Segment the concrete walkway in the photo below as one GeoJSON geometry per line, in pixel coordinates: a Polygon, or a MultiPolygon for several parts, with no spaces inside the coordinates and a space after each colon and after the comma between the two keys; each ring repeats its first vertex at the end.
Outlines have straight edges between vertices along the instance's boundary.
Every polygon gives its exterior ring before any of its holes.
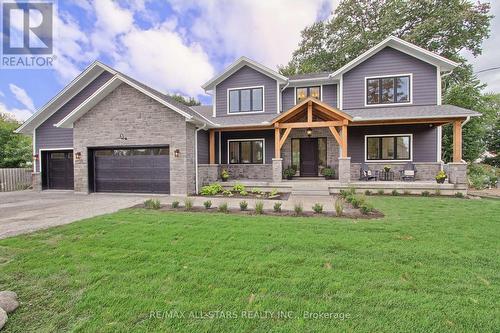
{"type": "Polygon", "coordinates": [[[75,194],[71,191],[48,191],[38,192],[27,190],[29,191],[5,192],[0,193],[0,239],[51,227],[70,223],[79,220],[103,214],[115,212],[115,211],[135,205],[144,201],[147,197],[139,195],[101,194],[85,195],[75,194]]]}

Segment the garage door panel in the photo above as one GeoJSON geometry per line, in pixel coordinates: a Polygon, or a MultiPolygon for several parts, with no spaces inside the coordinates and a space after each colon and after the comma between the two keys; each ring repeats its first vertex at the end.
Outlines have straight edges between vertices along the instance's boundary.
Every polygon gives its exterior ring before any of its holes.
{"type": "Polygon", "coordinates": [[[73,157],[73,153],[70,151],[48,151],[45,156],[47,160],[46,163],[46,170],[44,170],[48,188],[52,189],[69,190],[74,188],[74,178],[73,157]]]}
{"type": "Polygon", "coordinates": [[[170,173],[168,147],[161,148],[125,148],[101,150],[94,151],[94,190],[98,192],[120,192],[143,193],[170,193],[170,173]]]}

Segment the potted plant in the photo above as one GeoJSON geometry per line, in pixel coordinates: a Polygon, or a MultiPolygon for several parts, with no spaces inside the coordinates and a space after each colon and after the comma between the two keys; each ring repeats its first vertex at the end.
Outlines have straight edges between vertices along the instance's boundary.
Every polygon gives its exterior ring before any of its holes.
{"type": "Polygon", "coordinates": [[[438,172],[435,178],[437,182],[437,183],[442,184],[443,184],[445,180],[447,177],[446,173],[442,170],[438,172]]]}
{"type": "Polygon", "coordinates": [[[326,180],[330,180],[333,179],[335,173],[334,169],[328,166],[321,170],[321,174],[325,177],[326,180]]]}
{"type": "Polygon", "coordinates": [[[296,171],[293,167],[287,167],[283,172],[284,177],[288,180],[291,180],[294,175],[295,175],[296,171]]]}
{"type": "Polygon", "coordinates": [[[224,182],[226,182],[229,178],[230,177],[229,172],[225,169],[224,168],[221,172],[221,180],[224,182]]]}
{"type": "Polygon", "coordinates": [[[385,165],[384,168],[383,168],[386,173],[388,173],[391,169],[391,167],[387,165],[385,165]]]}

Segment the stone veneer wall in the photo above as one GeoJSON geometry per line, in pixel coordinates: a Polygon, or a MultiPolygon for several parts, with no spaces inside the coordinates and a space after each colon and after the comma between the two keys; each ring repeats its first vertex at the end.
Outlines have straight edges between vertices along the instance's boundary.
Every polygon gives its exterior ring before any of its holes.
{"type": "Polygon", "coordinates": [[[271,180],[273,176],[272,164],[255,165],[235,164],[224,164],[219,166],[222,169],[227,169],[230,175],[230,179],[252,179],[267,180],[271,180]]]}
{"type": "Polygon", "coordinates": [[[199,187],[201,190],[201,187],[209,184],[218,181],[220,172],[220,168],[218,164],[199,164],[198,167],[198,175],[199,187]]]}
{"type": "MultiPolygon", "coordinates": [[[[441,167],[441,163],[431,162],[427,163],[423,162],[414,162],[417,171],[416,176],[416,180],[429,181],[434,181],[436,174],[440,171],[441,167]]],[[[366,163],[370,170],[382,170],[384,166],[389,165],[394,173],[394,180],[401,180],[400,175],[400,170],[403,170],[407,162],[403,162],[401,163],[366,163]]],[[[354,181],[359,180],[361,163],[351,163],[351,180],[354,181]]]]}
{"type": "Polygon", "coordinates": [[[195,126],[186,122],[184,117],[166,107],[135,89],[125,84],[121,84],[112,92],[74,123],[74,153],[81,152],[81,159],[74,161],[75,192],[81,192],[88,193],[88,147],[115,147],[161,145],[168,145],[170,149],[170,194],[187,194],[195,192],[194,145],[195,126]],[[175,149],[180,149],[180,155],[177,159],[174,154],[175,149]],[[122,133],[128,140],[119,139],[122,133]]]}
{"type": "MultiPolygon", "coordinates": [[[[338,178],[338,170],[339,146],[337,142],[333,136],[328,128],[314,128],[312,132],[311,138],[327,137],[327,165],[331,167],[335,170],[335,178],[338,178]]],[[[293,129],[290,133],[281,150],[281,156],[283,159],[283,168],[289,167],[292,163],[292,157],[291,140],[294,138],[308,138],[306,133],[306,129],[293,129]]]]}

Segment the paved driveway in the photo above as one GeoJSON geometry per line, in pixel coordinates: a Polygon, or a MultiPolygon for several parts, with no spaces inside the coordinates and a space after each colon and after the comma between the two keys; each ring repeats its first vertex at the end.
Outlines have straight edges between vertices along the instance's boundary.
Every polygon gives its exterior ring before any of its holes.
{"type": "Polygon", "coordinates": [[[129,207],[144,201],[148,197],[137,195],[103,194],[82,195],[63,191],[59,192],[47,191],[42,192],[26,191],[19,191],[17,192],[6,192],[0,193],[0,239],[19,234],[28,233],[37,230],[70,223],[78,220],[112,212],[129,207]]]}

